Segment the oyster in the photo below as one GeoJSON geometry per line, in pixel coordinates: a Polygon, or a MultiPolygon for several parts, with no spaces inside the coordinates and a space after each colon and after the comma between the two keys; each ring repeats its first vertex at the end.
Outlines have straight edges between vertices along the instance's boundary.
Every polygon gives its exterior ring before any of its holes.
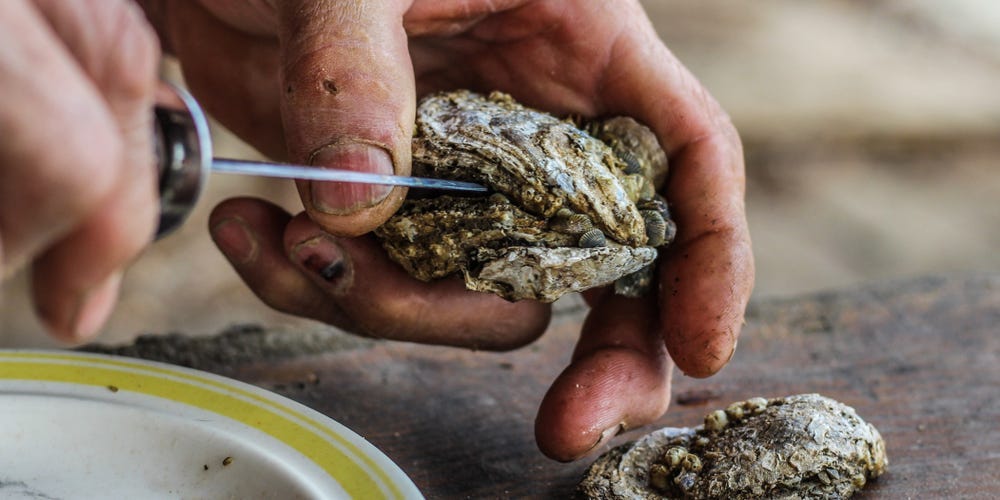
{"type": "Polygon", "coordinates": [[[579,496],[584,498],[631,499],[684,498],[690,499],[823,498],[847,498],[884,472],[888,464],[884,443],[878,431],[859,417],[853,408],[817,394],[804,394],[775,399],[753,398],[707,414],[704,425],[696,428],[664,428],[634,442],[613,449],[598,459],[588,470],[578,489],[579,496]]]}
{"type": "Polygon", "coordinates": [[[491,196],[463,197],[451,195],[407,199],[399,211],[375,232],[391,258],[416,278],[427,281],[461,273],[469,289],[495,293],[509,300],[530,299],[553,301],[563,294],[608,284],[627,276],[615,289],[626,295],[639,295],[649,286],[658,246],[669,244],[675,232],[666,201],[656,194],[655,183],[666,178],[667,160],[652,131],[627,117],[586,124],[585,131],[572,122],[519,105],[508,95],[497,92],[484,96],[464,90],[430,95],[419,104],[413,144],[413,175],[479,182],[495,191],[491,196]]]}

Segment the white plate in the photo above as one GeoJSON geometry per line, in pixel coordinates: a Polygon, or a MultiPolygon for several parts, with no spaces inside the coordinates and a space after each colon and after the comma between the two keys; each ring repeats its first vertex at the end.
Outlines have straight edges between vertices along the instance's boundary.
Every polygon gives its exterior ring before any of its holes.
{"type": "Polygon", "coordinates": [[[212,498],[422,498],[415,486],[395,464],[361,437],[331,419],[300,404],[254,386],[199,371],[127,358],[57,351],[0,351],[0,498],[212,498]]]}

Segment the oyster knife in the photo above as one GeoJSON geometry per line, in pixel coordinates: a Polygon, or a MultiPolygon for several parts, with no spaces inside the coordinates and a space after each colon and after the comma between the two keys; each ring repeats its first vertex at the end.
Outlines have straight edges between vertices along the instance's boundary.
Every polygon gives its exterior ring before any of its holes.
{"type": "Polygon", "coordinates": [[[475,183],[442,179],[387,175],[353,171],[302,166],[288,164],[219,158],[213,158],[211,162],[211,172],[310,180],[374,184],[478,192],[487,192],[484,186],[475,183]]]}
{"type": "Polygon", "coordinates": [[[222,158],[213,158],[211,137],[207,119],[198,103],[184,89],[162,81],[157,90],[154,118],[154,145],[159,182],[160,206],[160,222],[156,237],[162,237],[177,228],[185,221],[200,197],[210,173],[232,173],[248,175],[311,180],[405,186],[421,188],[481,192],[486,192],[487,188],[474,183],[440,179],[385,175],[361,172],[276,163],[222,158]]]}

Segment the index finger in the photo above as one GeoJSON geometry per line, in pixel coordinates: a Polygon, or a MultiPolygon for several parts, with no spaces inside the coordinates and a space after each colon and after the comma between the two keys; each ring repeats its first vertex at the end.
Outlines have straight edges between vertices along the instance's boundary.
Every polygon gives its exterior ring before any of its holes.
{"type": "Polygon", "coordinates": [[[678,229],[675,242],[662,253],[659,269],[659,298],[662,335],[672,358],[684,373],[698,377],[709,376],[723,367],[733,354],[753,284],[754,266],[744,204],[745,179],[742,146],[730,119],[708,92],[662,43],[645,16],[634,16],[645,25],[627,27],[613,47],[603,93],[608,111],[634,117],[652,128],[671,160],[671,171],[664,190],[678,229]]]}

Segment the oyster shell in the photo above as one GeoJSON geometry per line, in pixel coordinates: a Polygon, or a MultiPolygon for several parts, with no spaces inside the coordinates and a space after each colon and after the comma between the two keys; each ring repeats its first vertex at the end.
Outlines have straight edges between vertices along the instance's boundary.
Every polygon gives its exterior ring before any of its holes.
{"type": "Polygon", "coordinates": [[[631,443],[613,449],[602,456],[589,468],[578,489],[579,497],[598,499],[648,499],[671,498],[702,499],[752,499],[847,498],[884,472],[888,464],[884,443],[878,431],[859,417],[853,408],[817,394],[805,394],[771,399],[753,398],[707,414],[704,425],[694,428],[664,428],[631,443]]]}
{"type": "Polygon", "coordinates": [[[628,117],[587,124],[585,131],[572,122],[519,105],[508,95],[495,92],[486,97],[465,90],[431,95],[418,105],[413,147],[413,175],[479,182],[496,192],[489,197],[461,197],[452,195],[407,199],[399,211],[375,232],[391,257],[416,278],[426,281],[462,273],[469,289],[495,293],[510,300],[529,299],[552,301],[566,293],[608,284],[633,273],[641,273],[616,288],[621,293],[638,296],[651,282],[652,264],[658,254],[653,245],[668,245],[676,232],[665,201],[657,195],[653,179],[665,179],[668,161],[651,131],[628,117]]]}

